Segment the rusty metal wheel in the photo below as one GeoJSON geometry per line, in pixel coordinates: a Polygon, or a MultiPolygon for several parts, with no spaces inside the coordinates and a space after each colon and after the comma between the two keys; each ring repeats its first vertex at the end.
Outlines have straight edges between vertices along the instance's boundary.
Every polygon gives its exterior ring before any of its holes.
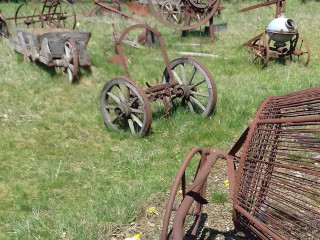
{"type": "Polygon", "coordinates": [[[53,2],[49,8],[48,14],[47,15],[47,19],[48,25],[55,28],[59,28],[74,29],[76,25],[76,14],[71,4],[66,1],[62,0],[64,1],[59,1],[53,2]]]}
{"type": "Polygon", "coordinates": [[[15,24],[17,28],[42,28],[44,25],[43,15],[42,14],[34,4],[27,2],[19,6],[15,14],[15,24]]]}
{"type": "MultiPolygon", "coordinates": [[[[182,94],[175,96],[181,99],[183,104],[187,106],[191,112],[195,112],[200,114],[206,117],[210,116],[216,104],[217,98],[217,92],[215,83],[212,75],[204,65],[198,61],[192,58],[187,57],[184,57],[173,60],[170,64],[173,74],[174,78],[173,80],[178,82],[177,88],[182,94]]],[[[163,74],[163,83],[166,83],[170,81],[170,77],[166,68],[163,74]]]]}
{"type": "Polygon", "coordinates": [[[63,59],[65,62],[65,68],[64,70],[65,72],[68,76],[68,78],[71,83],[75,81],[77,77],[78,71],[78,64],[79,66],[78,60],[78,56],[76,47],[75,43],[71,40],[67,40],[64,46],[64,52],[63,59]]]}
{"type": "MultiPolygon", "coordinates": [[[[181,9],[181,20],[177,21],[167,21],[167,15],[162,15],[162,11],[164,4],[168,1],[159,0],[155,3],[160,7],[157,9],[155,8],[152,0],[148,0],[148,6],[150,10],[154,17],[158,19],[161,23],[168,27],[184,31],[194,29],[199,27],[209,21],[210,18],[214,15],[218,8],[220,0],[209,2],[213,5],[207,5],[205,9],[197,8],[190,5],[190,3],[185,0],[180,5],[180,2],[173,0],[169,1],[176,3],[181,9]]],[[[199,5],[203,6],[202,4],[199,5]]]]}
{"type": "Polygon", "coordinates": [[[180,2],[175,1],[171,0],[168,0],[164,2],[161,8],[161,14],[164,20],[168,22],[179,23],[181,19],[181,11],[180,2]]]}
{"type": "Polygon", "coordinates": [[[298,36],[297,36],[292,40],[290,42],[290,52],[293,52],[290,55],[291,60],[301,63],[303,66],[307,66],[310,60],[310,49],[308,44],[307,41],[302,38],[298,36]]]}
{"type": "Polygon", "coordinates": [[[264,33],[260,39],[259,39],[251,45],[249,52],[249,59],[251,64],[257,63],[257,64],[263,68],[266,67],[269,61],[270,57],[270,52],[269,45],[270,41],[267,41],[266,34],[264,33]]]}
{"type": "MultiPolygon", "coordinates": [[[[169,197],[167,204],[163,222],[163,226],[161,234],[161,240],[166,240],[171,238],[173,221],[180,204],[187,195],[187,187],[192,184],[198,173],[200,168],[202,167],[206,160],[205,153],[199,148],[192,149],[183,162],[175,178],[169,197]]],[[[206,188],[206,181],[201,187],[197,193],[193,191],[188,194],[195,198],[190,208],[186,217],[184,220],[184,233],[190,236],[195,236],[200,221],[202,209],[202,205],[208,202],[204,199],[206,188]]]]}
{"type": "Polygon", "coordinates": [[[121,129],[126,130],[130,130],[132,134],[138,134],[142,136],[146,135],[150,129],[152,118],[152,114],[150,104],[147,96],[143,90],[135,82],[128,78],[124,77],[119,77],[111,80],[104,86],[100,96],[100,109],[105,123],[109,129],[116,130],[121,129]]]}

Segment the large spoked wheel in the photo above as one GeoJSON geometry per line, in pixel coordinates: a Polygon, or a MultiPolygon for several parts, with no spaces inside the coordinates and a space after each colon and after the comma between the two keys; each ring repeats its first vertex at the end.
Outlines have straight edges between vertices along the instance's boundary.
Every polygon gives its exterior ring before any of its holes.
{"type": "Polygon", "coordinates": [[[251,64],[255,64],[256,63],[263,68],[266,67],[269,61],[270,55],[269,43],[266,38],[266,36],[267,35],[263,34],[262,38],[259,39],[250,46],[249,55],[249,60],[251,64]]]}
{"type": "Polygon", "coordinates": [[[100,108],[104,121],[108,128],[114,130],[118,130],[122,129],[125,130],[130,129],[132,134],[138,134],[142,136],[146,135],[150,129],[152,118],[152,114],[150,105],[148,98],[143,90],[134,82],[128,78],[123,77],[119,77],[109,81],[104,87],[101,93],[100,100],[100,108]]]}
{"type": "MultiPolygon", "coordinates": [[[[166,240],[171,238],[173,221],[176,215],[176,211],[177,211],[181,203],[187,194],[187,187],[192,184],[202,166],[205,163],[206,159],[205,153],[199,148],[194,148],[188,155],[183,162],[177,174],[170,193],[168,202],[166,206],[166,209],[163,222],[163,226],[161,234],[161,240],[166,240]]],[[[197,231],[201,216],[202,210],[202,205],[208,202],[204,199],[206,188],[206,181],[201,187],[198,192],[192,192],[194,199],[192,204],[184,221],[184,235],[195,236],[197,231]]]]}
{"type": "Polygon", "coordinates": [[[180,2],[170,0],[166,0],[168,1],[165,1],[161,8],[161,14],[164,19],[168,22],[179,23],[181,18],[181,11],[180,2]]]}
{"type": "Polygon", "coordinates": [[[304,66],[308,65],[308,64],[310,60],[310,49],[308,43],[303,38],[296,36],[290,43],[290,48],[292,53],[290,56],[290,58],[294,61],[301,63],[304,66]]]}
{"type": "Polygon", "coordinates": [[[162,0],[157,0],[157,4],[152,4],[152,0],[148,0],[148,6],[154,17],[158,19],[161,23],[168,27],[184,31],[190,30],[199,27],[209,21],[210,18],[214,15],[218,8],[220,0],[217,0],[209,3],[212,5],[205,5],[205,9],[197,8],[192,7],[189,2],[185,1],[183,6],[180,5],[179,1],[171,0],[164,2],[164,4],[162,0]],[[163,14],[163,9],[167,9],[166,8],[165,4],[170,2],[180,6],[181,10],[181,16],[179,21],[169,21],[168,14],[163,14]],[[161,6],[157,9],[153,6],[155,5],[161,6]]]}
{"type": "Polygon", "coordinates": [[[44,25],[43,16],[41,12],[39,11],[37,7],[30,3],[27,2],[21,5],[20,5],[15,14],[15,24],[17,28],[42,28],[44,25]]]}
{"type": "Polygon", "coordinates": [[[72,40],[67,40],[64,46],[64,52],[63,59],[65,62],[65,66],[64,64],[65,69],[64,70],[67,75],[69,80],[71,83],[75,81],[77,77],[78,71],[78,56],[75,44],[72,40]]]}
{"type": "Polygon", "coordinates": [[[52,4],[49,9],[49,12],[47,17],[48,25],[55,28],[59,28],[74,29],[76,25],[76,14],[71,4],[65,1],[57,1],[52,4]]]}
{"type": "MultiPolygon", "coordinates": [[[[206,117],[210,116],[216,104],[217,96],[217,92],[215,83],[213,78],[211,74],[202,63],[192,58],[187,57],[183,57],[175,60],[170,63],[170,67],[171,67],[174,78],[173,80],[178,82],[177,90],[179,90],[179,94],[175,96],[180,98],[183,104],[187,106],[191,112],[195,112],[201,114],[206,117]]],[[[170,81],[169,73],[166,68],[163,75],[163,83],[166,83],[170,81]]]]}

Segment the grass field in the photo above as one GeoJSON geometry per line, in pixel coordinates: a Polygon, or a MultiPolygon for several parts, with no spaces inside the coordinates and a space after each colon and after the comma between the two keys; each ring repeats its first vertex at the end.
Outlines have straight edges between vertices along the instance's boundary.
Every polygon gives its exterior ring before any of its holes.
{"type": "MultiPolygon", "coordinates": [[[[190,51],[214,54],[216,58],[199,58],[211,72],[217,85],[218,99],[214,114],[209,118],[204,118],[179,107],[172,111],[168,118],[162,118],[164,111],[161,102],[152,104],[153,120],[150,134],[142,139],[127,132],[110,132],[104,125],[99,108],[99,97],[104,84],[113,77],[124,75],[122,68],[107,61],[108,56],[115,55],[112,33],[114,28],[118,33],[132,22],[114,16],[86,18],[78,14],[78,29],[88,29],[92,34],[88,47],[92,65],[91,70],[81,69],[78,83],[71,85],[59,69],[53,69],[34,62],[24,63],[22,56],[13,50],[8,39],[0,40],[0,239],[112,239],[124,239],[136,230],[128,231],[128,227],[145,217],[147,208],[155,205],[158,221],[147,228],[136,229],[137,233],[141,232],[141,239],[159,239],[159,227],[170,187],[181,162],[189,150],[196,146],[229,149],[249,124],[256,110],[266,96],[277,95],[320,85],[320,47],[319,42],[320,2],[310,1],[304,5],[298,0],[289,0],[286,7],[287,16],[295,20],[301,35],[308,41],[311,51],[311,61],[305,69],[295,62],[271,61],[265,70],[248,62],[248,50],[242,46],[244,42],[260,33],[273,17],[274,7],[267,7],[246,13],[236,13],[242,8],[259,2],[253,1],[225,1],[226,8],[216,23],[228,22],[228,29],[216,32],[216,42],[212,43],[195,31],[183,40],[179,32],[163,26],[150,16],[140,21],[153,25],[162,33],[170,60],[177,58],[177,51],[190,51]],[[200,43],[200,46],[176,46],[176,42],[185,43],[200,43]]],[[[142,86],[160,77],[165,67],[159,48],[131,49],[126,47],[125,54],[130,60],[130,71],[132,78],[142,86]]],[[[6,16],[13,16],[18,4],[0,3],[0,8],[6,16]]],[[[224,195],[217,189],[218,195],[211,201],[222,205],[224,195]]]]}

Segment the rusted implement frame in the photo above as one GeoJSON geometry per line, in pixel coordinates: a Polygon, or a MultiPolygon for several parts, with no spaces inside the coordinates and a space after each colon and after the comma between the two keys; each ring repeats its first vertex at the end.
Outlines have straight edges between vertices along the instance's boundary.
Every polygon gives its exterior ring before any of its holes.
{"type": "MultiPolygon", "coordinates": [[[[250,48],[250,63],[259,62],[262,67],[266,67],[268,63],[271,58],[276,59],[280,58],[284,59],[288,57],[292,60],[295,59],[299,61],[303,66],[307,66],[310,60],[310,49],[308,44],[306,40],[300,37],[297,28],[291,33],[294,34],[293,39],[289,43],[289,47],[278,47],[270,46],[271,40],[266,31],[266,30],[253,38],[242,44],[250,48]]],[[[275,4],[276,6],[275,16],[276,18],[285,12],[285,0],[271,0],[256,5],[239,10],[239,12],[244,12],[252,10],[258,8],[275,4]]]]}
{"type": "MultiPolygon", "coordinates": [[[[109,11],[119,15],[135,21],[138,22],[138,20],[130,15],[123,12],[114,7],[106,5],[103,1],[99,0],[93,0],[91,1],[95,4],[88,9],[88,6],[82,7],[81,6],[81,1],[77,1],[80,3],[75,3],[80,5],[78,6],[82,11],[85,16],[90,16],[99,8],[101,8],[109,11]]],[[[116,4],[118,3],[116,2],[115,2],[116,4]]]]}
{"type": "Polygon", "coordinates": [[[195,111],[194,104],[201,108],[201,114],[208,117],[212,112],[216,103],[216,88],[213,77],[203,64],[193,58],[183,57],[170,62],[169,61],[162,36],[160,32],[146,24],[136,24],[125,29],[119,36],[115,38],[115,49],[119,56],[126,77],[120,77],[110,80],[105,86],[101,93],[100,104],[101,112],[106,125],[111,129],[117,129],[121,124],[114,124],[117,120],[121,120],[128,122],[131,133],[135,134],[146,135],[150,129],[152,118],[150,103],[159,99],[163,101],[167,115],[172,101],[176,98],[180,98],[187,103],[190,111],[195,111]],[[121,46],[128,33],[135,29],[145,29],[153,35],[153,38],[158,40],[164,59],[166,67],[161,80],[162,84],[151,86],[146,82],[147,88],[144,90],[136,83],[131,79],[126,60],[121,46]],[[186,77],[186,68],[192,66],[192,73],[186,77]],[[129,90],[128,94],[121,90],[121,85],[125,85],[129,90]],[[201,97],[207,100],[204,104],[196,98],[201,97]],[[205,93],[198,91],[204,87],[207,87],[205,93]],[[111,93],[112,88],[117,88],[117,93],[111,93]],[[142,114],[141,119],[137,119],[136,113],[142,114]],[[177,71],[179,67],[181,70],[181,76],[178,76],[177,71]],[[111,100],[115,102],[115,105],[111,105],[111,100]],[[137,128],[134,127],[134,124],[138,124],[137,128]],[[111,115],[114,111],[116,115],[111,115]],[[201,79],[198,81],[199,74],[201,79]]]}
{"type": "Polygon", "coordinates": [[[248,239],[320,239],[320,104],[320,87],[313,88],[276,97],[267,97],[259,108],[251,124],[234,146],[228,153],[210,148],[205,149],[195,148],[187,156],[176,177],[166,208],[161,238],[163,240],[171,238],[175,240],[182,240],[184,235],[189,230],[194,237],[197,232],[197,226],[201,213],[202,205],[207,203],[204,190],[206,186],[208,176],[217,159],[223,159],[227,161],[228,176],[230,184],[230,195],[233,201],[233,219],[236,230],[243,232],[248,239]],[[174,200],[179,184],[179,180],[183,178],[187,164],[199,151],[201,155],[201,159],[193,181],[189,186],[182,181],[183,199],[174,208],[174,200]],[[196,220],[191,229],[184,229],[186,215],[194,215],[196,220]],[[169,229],[170,219],[175,212],[172,229],[169,229]],[[192,204],[196,204],[198,211],[191,210],[192,204]]]}
{"type": "Polygon", "coordinates": [[[15,20],[15,25],[19,28],[35,28],[37,27],[42,28],[45,24],[51,27],[60,28],[65,28],[74,29],[76,25],[76,14],[71,4],[65,0],[45,0],[42,4],[41,10],[34,4],[28,1],[18,7],[15,14],[15,17],[9,17],[5,20],[15,20]],[[66,26],[65,22],[67,21],[68,18],[70,25],[66,26]]]}
{"type": "Polygon", "coordinates": [[[90,59],[86,49],[89,40],[91,35],[90,32],[80,32],[68,29],[30,29],[17,29],[18,40],[17,41],[12,38],[10,38],[11,43],[16,51],[23,54],[25,58],[25,60],[30,59],[34,61],[39,61],[50,67],[55,67],[53,66],[61,67],[66,71],[69,81],[72,82],[77,78],[78,68],[79,66],[90,67],[90,59]]]}
{"type": "Polygon", "coordinates": [[[186,36],[186,31],[197,28],[203,25],[207,22],[209,22],[209,29],[210,39],[213,40],[214,38],[214,27],[213,18],[215,13],[219,14],[225,8],[221,6],[221,0],[202,1],[190,0],[157,0],[155,4],[154,4],[153,0],[148,0],[148,4],[149,8],[152,13],[161,23],[170,28],[177,29],[182,31],[182,36],[186,36]],[[157,5],[159,7],[159,11],[155,9],[154,5],[157,5]],[[195,23],[191,23],[192,19],[196,21],[195,23]]]}

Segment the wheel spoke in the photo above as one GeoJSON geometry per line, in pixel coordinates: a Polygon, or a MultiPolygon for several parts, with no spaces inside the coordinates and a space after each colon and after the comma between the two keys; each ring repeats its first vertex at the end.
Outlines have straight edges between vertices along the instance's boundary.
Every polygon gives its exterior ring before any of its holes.
{"type": "Polygon", "coordinates": [[[175,78],[179,83],[181,85],[183,85],[183,83],[177,73],[173,70],[172,71],[172,72],[175,78]]]}
{"type": "Polygon", "coordinates": [[[135,121],[141,128],[143,124],[142,123],[138,117],[131,113],[131,116],[134,121],[135,121]]]}
{"type": "Polygon", "coordinates": [[[68,67],[73,73],[74,71],[74,65],[70,64],[69,63],[68,67]]]}
{"type": "Polygon", "coordinates": [[[112,125],[118,118],[119,120],[119,116],[115,116],[117,117],[114,117],[111,121],[112,125]]]}
{"type": "Polygon", "coordinates": [[[143,114],[144,112],[143,111],[139,109],[131,108],[131,112],[136,113],[143,114]]]}
{"type": "Polygon", "coordinates": [[[132,119],[128,119],[128,123],[132,134],[136,134],[135,133],[134,125],[132,119]]]}
{"type": "Polygon", "coordinates": [[[121,103],[120,99],[110,92],[107,92],[107,95],[111,97],[116,103],[120,104],[121,103]]]}
{"type": "Polygon", "coordinates": [[[183,83],[186,83],[186,75],[185,71],[184,64],[180,64],[180,66],[182,78],[183,83]]]}
{"type": "Polygon", "coordinates": [[[126,102],[125,96],[124,95],[122,91],[119,87],[120,86],[115,86],[116,90],[117,89],[120,99],[122,102],[126,102]]]}
{"type": "Polygon", "coordinates": [[[209,94],[201,93],[193,91],[191,91],[191,94],[194,95],[203,97],[208,98],[209,98],[209,94]]]}
{"type": "Polygon", "coordinates": [[[193,69],[188,81],[187,85],[190,85],[192,81],[197,70],[196,66],[195,68],[194,66],[193,69]]]}
{"type": "Polygon", "coordinates": [[[207,109],[195,98],[191,96],[190,95],[190,99],[204,111],[207,109]]]}
{"type": "Polygon", "coordinates": [[[138,99],[138,97],[134,97],[129,105],[131,107],[138,99]]]}
{"type": "Polygon", "coordinates": [[[109,110],[114,110],[116,107],[117,106],[107,105],[106,104],[105,109],[107,110],[111,109],[109,110]]]}
{"type": "Polygon", "coordinates": [[[203,77],[203,79],[197,83],[193,85],[192,86],[191,84],[192,88],[194,88],[201,84],[205,82],[206,81],[203,77]]]}
{"type": "Polygon", "coordinates": [[[189,101],[187,101],[187,104],[190,110],[190,111],[194,113],[194,109],[191,102],[189,101]]]}

